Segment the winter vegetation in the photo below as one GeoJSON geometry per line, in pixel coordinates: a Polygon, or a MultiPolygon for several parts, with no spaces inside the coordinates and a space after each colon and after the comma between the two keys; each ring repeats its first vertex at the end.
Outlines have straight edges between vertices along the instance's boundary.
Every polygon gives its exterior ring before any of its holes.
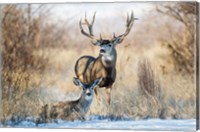
{"type": "MultiPolygon", "coordinates": [[[[196,40],[196,2],[150,2],[152,9],[141,18],[134,22],[133,28],[123,42],[116,47],[118,55],[116,64],[117,74],[116,80],[113,86],[111,104],[111,117],[117,118],[142,119],[156,118],[165,119],[192,119],[196,118],[196,82],[195,72],[197,71],[196,58],[198,58],[196,40]]],[[[61,19],[52,12],[54,5],[14,4],[10,5],[0,5],[0,37],[1,67],[0,72],[1,76],[0,103],[0,114],[1,124],[6,125],[8,121],[16,123],[22,121],[28,117],[38,117],[41,107],[48,103],[55,103],[60,101],[75,100],[79,98],[82,91],[73,84],[73,77],[75,77],[74,66],[76,61],[80,56],[87,55],[98,56],[99,52],[99,47],[95,46],[84,36],[80,32],[78,23],[81,17],[84,17],[84,13],[73,16],[78,18],[76,22],[72,17],[66,20],[61,19]]],[[[124,23],[105,23],[104,19],[112,21],[112,16],[98,19],[98,11],[95,18],[100,22],[94,24],[94,29],[98,32],[103,32],[103,38],[109,38],[115,30],[117,33],[124,32],[124,23]]],[[[101,98],[102,108],[100,108],[95,97],[86,116],[93,115],[105,115],[107,109],[105,97],[105,89],[98,89],[101,98]]],[[[121,19],[121,16],[116,13],[114,17],[121,19]]],[[[90,12],[87,16],[90,18],[90,12]]],[[[69,11],[66,15],[71,13],[69,11]]],[[[99,6],[105,6],[100,4],[99,6]]]]}

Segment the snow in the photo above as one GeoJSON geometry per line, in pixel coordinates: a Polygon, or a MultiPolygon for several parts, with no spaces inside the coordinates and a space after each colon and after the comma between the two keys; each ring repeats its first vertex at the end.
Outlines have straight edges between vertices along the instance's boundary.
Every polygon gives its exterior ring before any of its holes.
{"type": "Polygon", "coordinates": [[[48,123],[38,124],[40,125],[36,126],[35,123],[29,120],[23,121],[17,124],[8,126],[8,127],[27,128],[32,128],[36,127],[40,128],[70,128],[89,129],[100,129],[129,130],[168,130],[168,131],[172,130],[191,131],[196,129],[196,120],[194,119],[182,119],[178,120],[172,119],[168,120],[154,119],[136,120],[130,119],[123,119],[109,120],[109,119],[105,117],[96,116],[92,116],[86,121],[70,121],[58,120],[58,122],[56,123],[48,123]]]}

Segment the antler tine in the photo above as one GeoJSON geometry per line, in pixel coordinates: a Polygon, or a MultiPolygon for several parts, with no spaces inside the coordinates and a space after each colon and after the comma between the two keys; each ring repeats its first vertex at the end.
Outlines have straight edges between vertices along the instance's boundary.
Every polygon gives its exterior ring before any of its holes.
{"type": "Polygon", "coordinates": [[[126,27],[129,22],[129,15],[127,11],[127,16],[126,27]]]}
{"type": "Polygon", "coordinates": [[[82,34],[92,39],[94,38],[93,31],[93,25],[95,20],[95,16],[96,12],[95,11],[92,22],[91,21],[91,25],[88,21],[87,19],[87,15],[85,12],[85,16],[84,23],[82,23],[81,19],[79,23],[79,24],[81,31],[82,34]],[[89,32],[90,33],[86,33],[83,28],[82,25],[85,24],[86,24],[88,28],[89,32]]]}
{"type": "Polygon", "coordinates": [[[87,19],[87,13],[85,11],[85,19],[84,20],[86,25],[89,25],[89,23],[87,19]]]}
{"type": "Polygon", "coordinates": [[[100,40],[103,40],[101,34],[100,35],[100,40]]]}
{"type": "Polygon", "coordinates": [[[117,41],[117,43],[121,43],[123,41],[124,37],[128,35],[133,25],[135,19],[134,16],[133,12],[132,10],[131,14],[130,16],[128,12],[127,14],[126,25],[126,29],[124,33],[116,37],[115,34],[114,32],[113,34],[113,41],[117,41]]]}
{"type": "Polygon", "coordinates": [[[114,31],[113,34],[113,38],[116,38],[115,33],[114,31]]]}
{"type": "Polygon", "coordinates": [[[124,37],[128,35],[133,25],[134,21],[134,15],[132,10],[131,15],[130,17],[128,13],[127,14],[127,18],[126,29],[125,33],[117,37],[124,37]]]}
{"type": "Polygon", "coordinates": [[[126,30],[124,34],[122,35],[124,36],[128,35],[128,34],[130,31],[134,22],[134,15],[132,10],[131,15],[130,19],[128,15],[127,20],[126,30]]]}
{"type": "Polygon", "coordinates": [[[81,33],[88,37],[92,39],[94,37],[84,31],[83,27],[82,26],[82,21],[80,19],[79,26],[81,30],[81,33]]]}
{"type": "Polygon", "coordinates": [[[95,12],[93,16],[92,22],[92,26],[94,23],[96,12],[95,12]]]}

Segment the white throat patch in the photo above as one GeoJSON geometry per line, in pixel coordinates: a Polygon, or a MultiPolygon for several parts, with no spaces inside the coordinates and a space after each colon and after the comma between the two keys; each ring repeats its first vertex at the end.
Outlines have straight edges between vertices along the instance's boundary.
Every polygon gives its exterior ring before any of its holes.
{"type": "Polygon", "coordinates": [[[102,57],[102,61],[104,66],[111,66],[113,63],[115,57],[113,56],[115,55],[111,55],[107,54],[105,56],[105,53],[102,57]]]}
{"type": "Polygon", "coordinates": [[[93,99],[93,95],[87,96],[86,94],[85,100],[89,101],[93,99]]]}

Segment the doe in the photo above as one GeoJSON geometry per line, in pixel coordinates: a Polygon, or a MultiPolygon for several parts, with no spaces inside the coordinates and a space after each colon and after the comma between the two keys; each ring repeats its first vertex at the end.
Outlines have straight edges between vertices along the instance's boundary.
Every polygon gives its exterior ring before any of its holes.
{"type": "Polygon", "coordinates": [[[74,84],[82,89],[82,91],[81,95],[78,99],[73,101],[59,102],[55,103],[47,104],[43,106],[39,115],[39,118],[37,119],[36,124],[42,123],[53,122],[53,121],[55,122],[58,120],[56,119],[71,120],[71,121],[78,120],[85,120],[85,116],[87,112],[88,112],[94,96],[94,89],[98,86],[102,79],[101,78],[97,79],[92,83],[88,84],[82,83],[79,79],[75,78],[73,80],[74,84]]]}

